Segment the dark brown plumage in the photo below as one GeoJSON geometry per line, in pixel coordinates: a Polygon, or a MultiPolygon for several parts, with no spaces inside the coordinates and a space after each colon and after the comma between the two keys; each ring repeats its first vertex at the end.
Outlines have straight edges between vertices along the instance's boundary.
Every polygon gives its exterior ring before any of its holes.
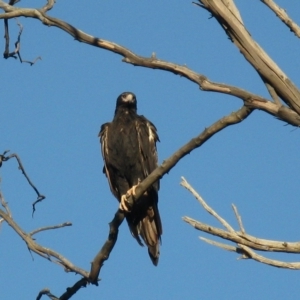
{"type": "Polygon", "coordinates": [[[133,207],[129,210],[123,200],[128,190],[135,186],[149,175],[157,166],[157,157],[156,142],[159,141],[155,126],[143,116],[137,114],[137,103],[135,95],[129,92],[124,92],[117,99],[115,114],[112,122],[103,124],[99,133],[102,153],[104,161],[104,172],[107,176],[111,191],[120,203],[120,208],[127,211],[126,218],[131,232],[141,246],[143,244],[140,238],[141,236],[148,248],[149,255],[154,265],[158,265],[159,253],[159,245],[162,232],[162,227],[158,207],[158,197],[159,181],[152,185],[136,202],[133,207]]]}

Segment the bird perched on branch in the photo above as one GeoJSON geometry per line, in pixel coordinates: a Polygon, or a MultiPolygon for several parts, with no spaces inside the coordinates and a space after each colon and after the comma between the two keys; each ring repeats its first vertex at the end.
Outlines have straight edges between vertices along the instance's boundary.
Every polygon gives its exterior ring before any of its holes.
{"type": "Polygon", "coordinates": [[[159,182],[154,183],[130,208],[126,200],[129,194],[135,195],[135,187],[149,175],[157,166],[157,155],[156,142],[159,141],[155,126],[143,116],[137,114],[137,103],[136,96],[130,92],[123,92],[117,99],[114,117],[112,122],[103,124],[99,134],[104,165],[103,171],[107,177],[111,191],[120,203],[120,209],[125,211],[127,220],[131,233],[142,247],[143,246],[140,236],[147,246],[149,255],[154,265],[158,265],[160,237],[162,233],[162,226],[158,209],[158,196],[159,182]]]}

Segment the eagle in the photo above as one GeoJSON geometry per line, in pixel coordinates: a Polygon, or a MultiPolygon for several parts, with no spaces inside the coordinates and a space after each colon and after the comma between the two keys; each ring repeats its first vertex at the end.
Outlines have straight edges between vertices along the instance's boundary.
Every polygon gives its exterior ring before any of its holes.
{"type": "Polygon", "coordinates": [[[155,182],[130,208],[127,204],[125,196],[130,194],[135,195],[135,187],[143,180],[157,167],[158,161],[156,144],[159,140],[156,127],[142,115],[137,115],[137,100],[135,94],[128,92],[124,92],[117,98],[115,111],[113,121],[102,125],[99,134],[101,146],[101,150],[104,162],[103,172],[107,177],[110,189],[119,202],[119,208],[125,212],[126,218],[131,234],[141,246],[143,246],[142,239],[148,248],[148,253],[155,267],[158,263],[160,252],[159,248],[162,234],[162,226],[158,206],[158,199],[159,181],[155,182]]]}

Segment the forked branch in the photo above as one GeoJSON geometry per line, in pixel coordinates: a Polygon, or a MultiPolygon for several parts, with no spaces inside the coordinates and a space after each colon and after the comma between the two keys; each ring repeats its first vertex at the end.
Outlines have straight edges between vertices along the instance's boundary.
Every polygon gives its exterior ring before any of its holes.
{"type": "MultiPolygon", "coordinates": [[[[232,14],[234,14],[234,20],[233,24],[227,23],[219,17],[218,21],[222,24],[228,26],[227,34],[231,33],[230,26],[237,27],[244,30],[239,39],[248,41],[242,45],[247,48],[241,49],[242,53],[251,53],[255,56],[261,57],[262,63],[255,65],[246,57],[259,72],[262,65],[267,65],[262,70],[271,69],[271,78],[262,72],[261,76],[273,87],[274,91],[288,103],[293,109],[288,107],[282,106],[280,102],[274,103],[265,98],[242,89],[231,85],[214,82],[210,80],[204,75],[196,72],[185,66],[158,59],[155,55],[148,58],[136,54],[130,50],[118,44],[88,34],[78,29],[64,21],[47,15],[44,7],[40,9],[22,8],[18,8],[11,6],[0,0],[0,8],[6,12],[0,15],[0,19],[8,19],[16,17],[26,17],[38,19],[46,26],[53,26],[57,27],[71,35],[76,40],[117,54],[123,57],[122,61],[133,65],[138,66],[166,71],[183,77],[199,85],[200,89],[204,91],[211,91],[231,95],[240,99],[249,107],[263,110],[281,120],[295,126],[300,126],[300,93],[296,87],[291,83],[287,77],[271,59],[267,55],[252,39],[244,27],[240,15],[233,2],[227,0],[223,14],[231,20],[232,14]],[[274,83],[270,79],[275,78],[281,89],[274,88],[274,83]],[[299,111],[296,109],[299,105],[299,111]]],[[[220,10],[220,6],[214,7],[213,5],[216,0],[210,0],[209,2],[212,6],[206,5],[202,5],[215,16],[217,14],[216,9],[220,10]]],[[[47,1],[53,6],[54,5],[54,1],[47,1]]],[[[221,3],[226,0],[217,0],[221,3]]]]}
{"type": "MultiPolygon", "coordinates": [[[[5,43],[5,49],[3,55],[4,58],[7,59],[12,57],[16,59],[17,57],[18,56],[21,63],[29,63],[31,66],[34,65],[37,60],[41,59],[41,57],[37,57],[34,61],[23,60],[21,56],[20,49],[21,41],[21,37],[23,30],[23,26],[19,23],[17,19],[16,20],[17,24],[19,27],[19,33],[17,39],[15,43],[15,47],[14,51],[10,52],[9,49],[10,42],[9,33],[9,28],[8,19],[4,19],[4,29],[5,35],[4,33],[5,43]]],[[[15,1],[13,0],[8,3],[12,5],[20,1],[15,1]]]]}
{"type": "MultiPolygon", "coordinates": [[[[136,199],[140,196],[156,181],[161,178],[168,172],[186,155],[203,144],[216,133],[230,125],[238,123],[247,118],[254,109],[261,109],[278,118],[296,126],[300,126],[300,92],[287,77],[252,38],[244,26],[242,19],[232,0],[201,0],[202,7],[210,11],[244,55],[257,71],[264,81],[269,90],[274,102],[237,87],[210,81],[207,77],[184,66],[157,59],[156,56],[146,57],[139,56],[121,45],[92,36],[59,19],[47,15],[48,11],[53,8],[55,0],[48,0],[45,6],[39,9],[29,9],[12,7],[18,0],[11,0],[8,4],[0,0],[0,8],[6,12],[0,15],[0,19],[7,20],[16,17],[28,17],[40,20],[44,25],[57,27],[71,35],[78,41],[113,52],[123,57],[123,62],[129,63],[133,65],[162,70],[182,76],[195,83],[204,91],[212,91],[232,95],[242,100],[244,105],[241,109],[223,118],[212,125],[177,151],[148,176],[136,189],[136,199]],[[282,98],[291,108],[281,105],[278,96],[282,98]]],[[[75,266],[65,258],[55,251],[42,247],[33,240],[32,236],[40,231],[67,226],[66,224],[41,228],[26,234],[14,221],[6,208],[6,212],[0,209],[0,215],[20,236],[27,244],[29,249],[49,260],[56,259],[56,263],[62,265],[66,270],[78,273],[84,277],[64,294],[59,299],[68,299],[83,286],[90,282],[94,284],[98,284],[98,276],[105,260],[107,260],[117,240],[119,227],[122,223],[125,216],[123,212],[117,211],[110,225],[108,238],[94,260],[92,264],[90,273],[75,266]]],[[[289,243],[261,240],[246,234],[241,218],[235,207],[235,213],[240,226],[240,231],[236,231],[210,207],[202,200],[202,204],[208,212],[218,219],[226,230],[212,227],[185,216],[185,221],[190,223],[196,228],[235,242],[238,246],[234,247],[211,241],[209,242],[228,250],[243,254],[243,258],[252,258],[276,266],[285,267],[283,262],[271,261],[257,254],[253,250],[299,253],[300,243],[289,243]]],[[[29,183],[35,190],[38,196],[37,202],[42,200],[44,196],[40,194],[29,179],[16,155],[5,156],[5,152],[0,158],[0,164],[12,157],[16,158],[22,171],[29,183]]],[[[57,299],[49,290],[42,290],[37,299],[45,295],[53,299],[57,299]]],[[[297,268],[299,263],[291,263],[288,268],[297,268]]],[[[136,200],[131,197],[127,201],[132,204],[136,200]]],[[[18,51],[18,43],[15,47],[18,51]]]]}
{"type": "MultiPolygon", "coordinates": [[[[0,209],[0,217],[4,219],[12,228],[26,243],[29,250],[50,261],[52,261],[63,267],[66,271],[70,272],[74,272],[79,274],[88,279],[88,272],[76,266],[63,256],[59,253],[47,247],[47,248],[42,246],[35,241],[30,233],[26,233],[9,215],[9,214],[0,209]]],[[[59,228],[65,226],[58,226],[59,228]]]]}
{"type": "Polygon", "coordinates": [[[237,9],[233,10],[232,7],[235,6],[233,0],[198,0],[202,4],[201,6],[211,13],[213,17],[217,20],[230,39],[238,48],[245,58],[265,81],[272,86],[280,98],[299,115],[300,113],[300,91],[287,76],[251,36],[241,20],[240,14],[237,13],[237,9]]]}
{"type": "MultiPolygon", "coordinates": [[[[88,279],[89,273],[73,264],[67,259],[59,253],[49,248],[44,247],[37,243],[33,237],[33,235],[43,231],[61,228],[73,225],[69,222],[66,222],[59,225],[50,226],[39,228],[28,233],[27,233],[13,220],[11,212],[5,200],[1,190],[0,191],[0,204],[5,210],[0,209],[0,223],[6,222],[25,242],[29,250],[32,251],[42,257],[61,266],[68,272],[73,272],[82,275],[82,278],[71,287],[59,298],[57,298],[47,289],[42,290],[37,297],[38,300],[44,295],[48,296],[51,299],[62,299],[66,300],[71,298],[81,287],[85,287],[88,283],[88,279]]],[[[0,167],[2,166],[3,162],[5,162],[12,158],[16,158],[20,169],[24,175],[27,181],[37,194],[38,195],[38,199],[35,203],[45,198],[44,196],[40,194],[38,190],[32,182],[26,172],[21,161],[21,160],[17,154],[12,154],[7,157],[8,150],[3,152],[0,156],[0,167]]]]}
{"type": "Polygon", "coordinates": [[[30,186],[33,188],[37,195],[37,200],[32,204],[33,208],[33,214],[35,211],[35,205],[39,202],[40,202],[46,198],[45,196],[41,194],[30,179],[26,172],[24,167],[18,154],[14,153],[10,155],[5,155],[10,151],[8,150],[7,150],[2,153],[4,154],[0,154],[0,168],[2,165],[2,163],[7,161],[12,158],[14,158],[17,160],[19,168],[22,172],[30,186]]]}
{"type": "Polygon", "coordinates": [[[220,217],[216,211],[212,209],[184,178],[182,177],[181,185],[190,191],[200,203],[205,210],[216,218],[225,228],[225,230],[206,224],[186,216],[182,219],[196,229],[232,242],[236,243],[236,246],[234,246],[218,242],[205,238],[200,237],[200,239],[210,244],[221,248],[228,251],[233,251],[239,254],[242,254],[241,258],[250,258],[262,263],[277,267],[298,270],[300,269],[300,262],[286,262],[270,259],[256,253],[255,250],[270,252],[300,253],[300,242],[290,242],[267,240],[252,236],[246,233],[241,217],[236,207],[233,204],[233,209],[239,225],[239,230],[234,230],[232,226],[224,219],[220,217]]]}
{"type": "Polygon", "coordinates": [[[29,250],[48,260],[57,264],[63,267],[66,272],[73,272],[79,274],[83,277],[79,280],[71,287],[67,288],[66,292],[62,296],[58,298],[51,293],[49,289],[43,289],[38,295],[36,299],[40,299],[44,295],[48,296],[51,300],[66,300],[71,298],[80,288],[85,287],[89,283],[88,277],[89,273],[73,264],[67,259],[59,253],[47,247],[47,248],[42,246],[35,241],[32,236],[37,233],[45,230],[61,228],[67,226],[72,225],[68,222],[59,225],[40,228],[29,233],[27,233],[22,229],[19,226],[12,218],[10,211],[6,202],[5,201],[1,191],[0,192],[0,199],[1,205],[5,208],[6,212],[0,209],[0,215],[1,219],[8,223],[13,229],[26,243],[29,250]]]}
{"type": "MultiPolygon", "coordinates": [[[[51,261],[56,258],[56,263],[62,266],[68,271],[75,272],[83,276],[83,278],[78,285],[83,285],[89,282],[97,285],[99,273],[104,261],[108,259],[111,252],[116,242],[118,234],[118,229],[125,217],[125,213],[119,210],[117,211],[113,220],[110,224],[110,229],[108,238],[99,252],[96,256],[92,264],[90,273],[77,267],[59,253],[48,248],[43,247],[34,241],[32,237],[35,234],[44,230],[59,228],[71,225],[68,223],[64,223],[60,225],[40,228],[29,233],[24,232],[6,211],[0,210],[0,215],[17,233],[26,243],[29,249],[39,255],[51,261]]],[[[243,106],[241,109],[221,119],[207,128],[198,136],[194,138],[176,152],[160,166],[153,171],[136,189],[136,198],[140,197],[151,185],[174,167],[182,158],[193,150],[199,147],[216,133],[229,126],[241,122],[251,114],[252,109],[243,106]]],[[[7,151],[5,151],[0,157],[1,162],[6,161],[13,157],[17,159],[19,166],[27,180],[37,193],[39,195],[38,191],[30,180],[24,169],[20,159],[16,153],[6,157],[7,151]]],[[[127,201],[132,204],[135,200],[131,197],[127,201]]],[[[46,295],[54,296],[47,291],[46,295]]],[[[41,297],[43,293],[38,295],[41,297]]]]}

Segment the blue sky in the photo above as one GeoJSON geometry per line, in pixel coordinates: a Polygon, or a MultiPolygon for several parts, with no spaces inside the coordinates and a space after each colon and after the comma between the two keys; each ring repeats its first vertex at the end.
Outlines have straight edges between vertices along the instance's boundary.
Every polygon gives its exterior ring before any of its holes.
{"type": "MultiPolygon", "coordinates": [[[[15,221],[26,231],[71,220],[74,226],[35,235],[37,242],[59,252],[79,267],[89,270],[91,262],[107,237],[108,226],[119,204],[110,192],[106,178],[102,173],[103,164],[97,135],[101,124],[112,119],[117,96],[123,91],[132,91],[137,95],[139,113],[144,115],[157,126],[161,142],[158,146],[160,163],[181,146],[218,119],[241,107],[241,101],[230,96],[199,91],[198,86],[187,80],[166,72],[136,67],[123,63],[120,56],[77,42],[60,30],[43,26],[39,21],[20,18],[24,28],[21,47],[22,58],[30,60],[42,55],[42,60],[31,67],[12,59],[0,60],[2,79],[0,119],[1,127],[0,152],[8,149],[19,154],[30,177],[41,192],[48,197],[38,205],[33,219],[31,215],[31,203],[37,198],[12,160],[4,164],[0,171],[1,189],[10,207],[15,221]]],[[[249,118],[240,124],[225,129],[182,160],[161,182],[159,206],[163,224],[161,255],[158,267],[153,267],[145,248],[140,247],[131,236],[125,222],[121,228],[118,241],[110,257],[101,270],[99,287],[91,286],[81,291],[71,299],[242,299],[293,299],[299,295],[299,271],[281,270],[249,260],[237,260],[238,256],[206,244],[199,240],[199,236],[209,237],[197,231],[182,221],[182,216],[189,216],[214,226],[220,226],[179,183],[183,175],[211,206],[234,227],[238,228],[231,207],[232,202],[238,207],[248,233],[262,238],[286,241],[299,241],[300,202],[299,197],[299,131],[263,112],[255,111],[249,118]]],[[[154,51],[158,58],[187,66],[217,82],[228,83],[269,98],[268,92],[258,76],[227,37],[216,21],[204,10],[187,1],[89,1],[87,6],[78,1],[58,1],[50,15],[60,18],[89,34],[118,43],[143,56],[149,56],[154,51]]],[[[2,299],[35,299],[40,289],[47,287],[58,297],[79,279],[78,275],[64,273],[62,268],[28,252],[26,246],[6,223],[0,228],[0,287],[2,299]]],[[[296,85],[300,87],[299,70],[300,41],[259,1],[240,1],[236,3],[247,27],[253,37],[268,53],[296,85]]],[[[300,2],[282,0],[277,3],[284,7],[299,25],[300,2]]],[[[290,261],[299,261],[299,255],[272,254],[266,253],[267,257],[290,261]]],[[[10,20],[11,42],[15,41],[18,31],[15,21],[10,20]]],[[[44,4],[39,1],[23,1],[18,6],[33,7],[44,4]]],[[[4,50],[4,38],[0,46],[4,50]]]]}

